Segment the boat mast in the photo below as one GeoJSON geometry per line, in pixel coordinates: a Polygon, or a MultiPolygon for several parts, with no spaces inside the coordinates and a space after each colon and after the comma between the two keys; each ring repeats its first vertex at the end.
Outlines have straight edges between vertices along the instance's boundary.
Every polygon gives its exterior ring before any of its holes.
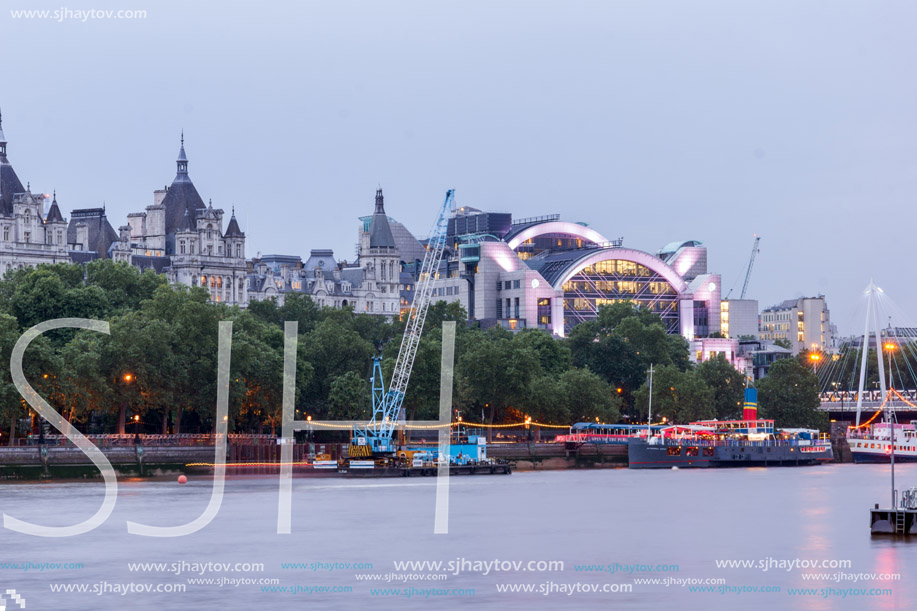
{"type": "Polygon", "coordinates": [[[652,398],[653,378],[654,368],[652,362],[649,369],[649,397],[648,420],[648,427],[647,438],[648,442],[652,435],[651,423],[652,421],[652,398]]]}

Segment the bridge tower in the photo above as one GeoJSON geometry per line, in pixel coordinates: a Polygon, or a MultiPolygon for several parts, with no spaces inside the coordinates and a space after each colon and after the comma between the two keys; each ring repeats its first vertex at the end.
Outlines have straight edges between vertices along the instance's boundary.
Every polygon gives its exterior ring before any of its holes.
{"type": "Polygon", "coordinates": [[[878,313],[878,300],[883,291],[871,280],[865,291],[867,298],[867,304],[860,364],[859,389],[857,396],[856,426],[860,426],[861,411],[866,380],[868,345],[871,322],[876,339],[876,349],[881,396],[884,402],[887,396],[887,390],[884,369],[884,362],[878,313]]]}

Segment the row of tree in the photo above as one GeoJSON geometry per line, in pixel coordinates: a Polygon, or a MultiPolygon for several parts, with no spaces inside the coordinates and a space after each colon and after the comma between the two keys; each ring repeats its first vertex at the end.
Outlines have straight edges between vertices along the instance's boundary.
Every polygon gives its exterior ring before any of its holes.
{"type": "MultiPolygon", "coordinates": [[[[215,410],[218,326],[221,321],[233,322],[230,382],[230,429],[239,432],[276,431],[281,417],[284,322],[298,322],[295,404],[300,418],[349,419],[369,417],[370,406],[369,381],[372,357],[381,350],[386,381],[390,378],[404,326],[402,321],[317,306],[306,295],[288,294],[282,306],[273,301],[252,302],[246,309],[211,303],[204,289],[169,285],[161,275],[106,260],[82,266],[61,264],[9,272],[0,283],[0,357],[7,363],[13,346],[23,331],[42,321],[68,317],[109,321],[110,335],[71,329],[53,330],[32,341],[23,365],[28,381],[66,418],[83,432],[125,432],[126,421],[144,432],[206,432],[212,430],[215,410]]],[[[438,415],[442,321],[457,321],[454,404],[467,422],[508,423],[530,417],[542,423],[567,424],[578,421],[613,422],[646,418],[646,370],[652,362],[657,369],[654,387],[654,413],[674,421],[737,417],[741,412],[743,376],[722,358],[692,365],[687,344],[681,336],[667,334],[657,314],[624,303],[601,308],[598,319],[575,326],[568,339],[558,340],[538,329],[512,333],[499,327],[485,330],[466,324],[467,314],[457,303],[438,302],[431,307],[404,404],[410,419],[435,419],[438,415]]],[[[762,414],[784,417],[786,426],[816,423],[809,387],[818,389],[810,370],[775,366],[772,387],[762,383],[762,414]],[[795,386],[787,390],[784,377],[795,386]]],[[[8,435],[15,438],[19,422],[32,415],[5,370],[0,377],[0,417],[10,424],[8,435]]]]}

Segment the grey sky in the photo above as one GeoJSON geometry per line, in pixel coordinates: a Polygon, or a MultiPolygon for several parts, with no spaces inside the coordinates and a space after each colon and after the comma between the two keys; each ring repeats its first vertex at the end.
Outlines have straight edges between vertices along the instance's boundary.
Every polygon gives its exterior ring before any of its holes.
{"type": "Polygon", "coordinates": [[[57,189],[63,211],[106,203],[114,226],[152,202],[152,190],[172,182],[180,129],[185,128],[191,175],[202,196],[228,211],[233,204],[249,241],[248,252],[306,254],[313,248],[333,248],[339,257],[353,259],[357,216],[371,213],[377,183],[385,190],[387,211],[420,235],[426,233],[446,189],[454,186],[458,203],[525,216],[559,212],[569,220],[584,220],[609,237],[624,236],[626,245],[653,252],[671,240],[699,239],[709,247],[710,269],[724,274],[724,287],[739,293],[754,232],[763,236],[749,292],[764,307],[786,298],[823,292],[842,333],[858,331],[855,303],[871,275],[908,312],[917,304],[917,286],[910,275],[917,165],[914,2],[773,1],[485,2],[226,2],[141,0],[5,1],[9,9],[144,9],[148,19],[71,21],[12,19],[8,9],[0,13],[3,84],[0,99],[11,162],[33,191],[57,189]]]}

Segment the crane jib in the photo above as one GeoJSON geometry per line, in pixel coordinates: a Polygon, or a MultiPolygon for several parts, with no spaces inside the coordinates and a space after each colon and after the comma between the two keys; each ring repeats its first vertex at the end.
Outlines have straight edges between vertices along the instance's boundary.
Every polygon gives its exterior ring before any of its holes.
{"type": "MultiPolygon", "coordinates": [[[[386,392],[382,383],[381,358],[374,358],[372,395],[373,401],[373,414],[367,428],[353,430],[352,447],[371,448],[371,452],[384,453],[394,452],[392,435],[397,422],[404,419],[401,408],[407,388],[422,333],[427,312],[433,296],[433,284],[445,249],[448,220],[452,207],[454,190],[449,189],[432,229],[423,261],[419,273],[415,268],[416,280],[413,303],[407,315],[407,322],[389,388],[386,392]]],[[[360,455],[364,457],[366,450],[360,449],[360,455]]]]}

